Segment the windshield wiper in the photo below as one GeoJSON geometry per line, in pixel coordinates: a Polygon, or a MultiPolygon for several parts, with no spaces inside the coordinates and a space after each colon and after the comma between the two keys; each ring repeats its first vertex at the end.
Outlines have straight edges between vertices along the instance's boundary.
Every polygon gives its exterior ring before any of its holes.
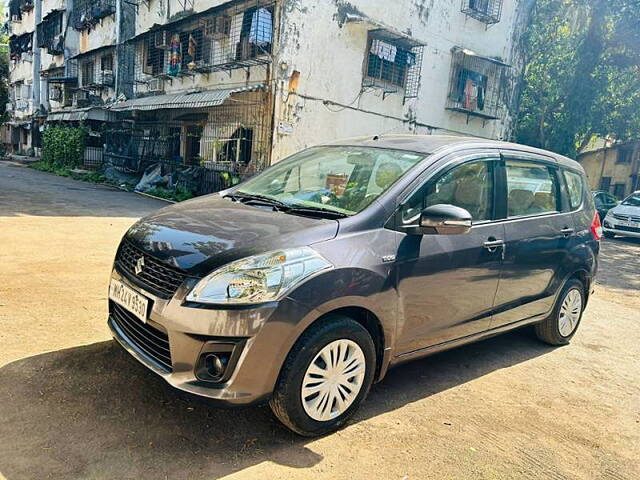
{"type": "Polygon", "coordinates": [[[299,206],[291,205],[269,197],[258,194],[252,194],[240,192],[225,195],[225,198],[230,198],[236,201],[254,202],[272,206],[278,211],[294,214],[315,216],[323,218],[337,219],[347,217],[350,215],[330,209],[320,207],[304,206],[299,206]]]}
{"type": "Polygon", "coordinates": [[[338,219],[348,217],[349,215],[344,213],[329,209],[320,207],[298,206],[290,206],[286,209],[286,213],[298,214],[303,215],[309,215],[332,219],[338,219]]]}
{"type": "Polygon", "coordinates": [[[236,201],[250,201],[259,202],[267,205],[276,207],[279,210],[285,210],[291,207],[290,206],[276,199],[261,195],[257,194],[251,194],[238,192],[226,195],[225,194],[225,198],[230,198],[236,201]]]}

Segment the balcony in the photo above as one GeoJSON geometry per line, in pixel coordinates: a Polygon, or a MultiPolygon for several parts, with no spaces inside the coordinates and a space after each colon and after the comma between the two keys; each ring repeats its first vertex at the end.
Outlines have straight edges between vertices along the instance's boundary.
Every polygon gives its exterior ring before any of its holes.
{"type": "Polygon", "coordinates": [[[62,30],[63,22],[63,10],[54,10],[49,13],[37,27],[38,47],[47,49],[47,52],[52,55],[59,55],[64,53],[64,34],[62,30]]]}
{"type": "Polygon", "coordinates": [[[177,78],[270,64],[273,38],[273,3],[256,2],[257,6],[246,9],[235,8],[222,10],[199,18],[189,18],[155,29],[140,37],[135,45],[135,66],[134,77],[137,93],[150,93],[148,85],[155,84],[154,79],[160,79],[169,84],[177,78]]]}
{"type": "Polygon", "coordinates": [[[75,30],[82,31],[88,29],[100,22],[104,18],[114,14],[116,10],[116,0],[75,0],[73,8],[70,14],[69,22],[75,30]]]}
{"type": "Polygon", "coordinates": [[[501,106],[502,95],[506,81],[506,70],[510,66],[497,59],[480,55],[469,50],[457,47],[452,50],[452,67],[450,80],[449,93],[445,109],[452,111],[482,118],[486,120],[497,119],[501,106]]]}
{"type": "Polygon", "coordinates": [[[9,40],[9,51],[11,60],[18,61],[29,61],[33,51],[33,43],[32,45],[33,36],[32,31],[18,36],[12,36],[9,40]]]}
{"type": "Polygon", "coordinates": [[[503,0],[463,0],[461,9],[462,13],[488,25],[500,22],[502,10],[503,0]]]}

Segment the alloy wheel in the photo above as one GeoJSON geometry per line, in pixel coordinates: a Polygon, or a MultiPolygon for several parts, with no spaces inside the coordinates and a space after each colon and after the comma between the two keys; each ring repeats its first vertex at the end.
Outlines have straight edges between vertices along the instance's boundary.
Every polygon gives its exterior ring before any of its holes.
{"type": "Polygon", "coordinates": [[[582,310],[582,304],[583,302],[581,293],[576,289],[571,289],[566,295],[562,303],[559,313],[559,333],[564,337],[570,336],[574,331],[579,321],[582,310]]]}
{"type": "Polygon", "coordinates": [[[359,345],[352,340],[341,339],[332,342],[323,347],[308,366],[302,383],[301,394],[302,403],[305,411],[311,418],[317,421],[327,421],[337,417],[346,411],[356,398],[362,387],[366,370],[365,356],[359,345]]]}

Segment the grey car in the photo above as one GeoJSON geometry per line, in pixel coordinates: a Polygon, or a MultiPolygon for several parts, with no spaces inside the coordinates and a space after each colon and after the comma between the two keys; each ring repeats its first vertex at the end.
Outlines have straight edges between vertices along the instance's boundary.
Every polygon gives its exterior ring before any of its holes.
{"type": "Polygon", "coordinates": [[[176,388],[232,406],[268,401],[275,415],[289,428],[302,435],[320,435],[337,429],[357,410],[373,383],[382,380],[391,366],[526,325],[534,325],[538,338],[552,345],[566,345],[575,333],[594,284],[601,228],[582,168],[576,162],[551,153],[514,144],[459,137],[406,135],[360,138],[310,148],[279,162],[254,178],[228,190],[167,207],[137,222],[125,235],[116,253],[109,293],[109,325],[116,340],[141,362],[176,388]]]}
{"type": "Polygon", "coordinates": [[[608,211],[603,221],[603,227],[604,235],[608,238],[614,238],[616,235],[640,238],[640,190],[628,196],[618,205],[608,211]]]}

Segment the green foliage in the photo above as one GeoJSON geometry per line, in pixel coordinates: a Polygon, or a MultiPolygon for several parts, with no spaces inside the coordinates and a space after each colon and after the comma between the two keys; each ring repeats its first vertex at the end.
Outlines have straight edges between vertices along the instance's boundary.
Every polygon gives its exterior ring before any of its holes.
{"type": "Polygon", "coordinates": [[[194,197],[194,193],[189,190],[185,188],[180,186],[176,186],[175,190],[169,190],[161,187],[157,187],[144,192],[150,195],[161,198],[178,202],[184,201],[190,199],[194,197]]]}
{"type": "Polygon", "coordinates": [[[54,164],[47,163],[43,160],[30,164],[30,167],[36,170],[42,171],[55,174],[61,176],[94,183],[107,183],[107,180],[105,176],[98,172],[77,173],[68,168],[54,164]]]}
{"type": "Polygon", "coordinates": [[[42,160],[45,164],[56,167],[77,168],[83,166],[83,160],[87,133],[85,129],[81,127],[59,127],[49,127],[44,131],[43,138],[42,160]]]}
{"type": "Polygon", "coordinates": [[[623,141],[640,137],[640,2],[629,0],[538,0],[529,29],[525,35],[526,57],[525,83],[517,126],[517,138],[519,142],[541,147],[574,157],[595,136],[623,141]]]}

